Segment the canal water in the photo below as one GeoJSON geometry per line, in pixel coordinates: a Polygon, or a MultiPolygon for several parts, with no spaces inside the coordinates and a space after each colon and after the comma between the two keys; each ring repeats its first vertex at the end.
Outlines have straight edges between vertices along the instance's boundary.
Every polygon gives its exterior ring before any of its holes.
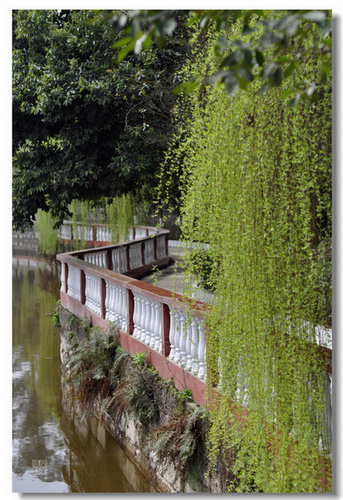
{"type": "Polygon", "coordinates": [[[69,420],[62,406],[60,346],[59,328],[53,325],[52,318],[59,295],[60,280],[58,263],[55,259],[45,260],[36,253],[19,249],[13,257],[13,299],[13,449],[13,492],[26,493],[113,492],[154,492],[147,474],[143,474],[131,461],[119,444],[108,436],[105,450],[90,432],[81,435],[69,420]]]}

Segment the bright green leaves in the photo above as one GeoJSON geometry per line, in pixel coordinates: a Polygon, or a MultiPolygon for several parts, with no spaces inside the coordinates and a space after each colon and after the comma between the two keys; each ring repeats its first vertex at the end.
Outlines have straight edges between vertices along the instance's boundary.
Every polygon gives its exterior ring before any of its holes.
{"type": "MultiPolygon", "coordinates": [[[[329,73],[315,85],[318,50],[310,36],[306,39],[306,59],[297,59],[298,45],[291,56],[280,51],[277,56],[245,45],[246,39],[232,46],[231,41],[238,39],[238,32],[231,37],[222,38],[215,53],[213,38],[204,48],[195,37],[193,56],[185,67],[184,74],[187,80],[198,79],[199,85],[194,93],[185,95],[179,111],[179,134],[170,148],[166,161],[168,187],[173,194],[176,180],[180,177],[182,230],[187,247],[196,242],[186,261],[190,272],[188,294],[195,293],[195,283],[203,289],[216,287],[213,306],[206,315],[208,381],[219,382],[218,391],[222,394],[221,407],[209,404],[212,426],[210,432],[211,462],[215,468],[218,454],[227,457],[231,478],[228,490],[237,492],[308,493],[330,490],[329,460],[319,457],[328,453],[329,430],[324,421],[324,407],[331,397],[324,391],[328,380],[325,363],[321,364],[314,338],[316,324],[330,326],[330,242],[332,213],[331,202],[331,81],[329,73]],[[214,83],[221,81],[228,89],[208,85],[201,77],[210,74],[214,83]],[[251,63],[254,80],[239,72],[239,68],[248,68],[251,63]],[[316,102],[305,100],[301,91],[306,88],[310,98],[318,91],[316,102]],[[284,100],[297,98],[297,106],[289,109],[284,100]],[[247,82],[247,88],[242,92],[238,77],[247,82]],[[270,87],[262,97],[260,91],[265,83],[270,87]],[[327,473],[328,482],[325,488],[321,479],[327,473]],[[226,92],[237,92],[231,100],[227,98],[226,92]],[[222,60],[227,66],[218,67],[222,60]],[[210,250],[203,251],[207,242],[210,250]],[[181,162],[183,175],[178,171],[181,162]],[[251,50],[251,59],[245,52],[251,50]]],[[[286,23],[273,25],[291,33],[298,29],[301,23],[290,17],[286,23]]],[[[213,391],[208,391],[210,402],[213,391]]]]}

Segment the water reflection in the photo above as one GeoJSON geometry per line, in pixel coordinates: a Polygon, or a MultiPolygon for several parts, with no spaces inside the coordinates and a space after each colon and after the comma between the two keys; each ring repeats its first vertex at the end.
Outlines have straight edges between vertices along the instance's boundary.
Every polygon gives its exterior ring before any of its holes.
{"type": "Polygon", "coordinates": [[[59,270],[55,261],[44,261],[37,255],[24,256],[21,249],[21,255],[13,258],[13,402],[13,492],[53,493],[72,492],[145,492],[152,491],[148,480],[136,469],[117,443],[110,438],[106,439],[106,451],[88,430],[80,436],[78,432],[81,428],[69,420],[69,410],[64,411],[61,401],[60,343],[59,329],[52,324],[52,317],[59,295],[59,270]]]}
{"type": "Polygon", "coordinates": [[[68,485],[65,484],[61,470],[65,460],[65,450],[63,434],[61,428],[59,331],[52,323],[51,317],[56,305],[59,286],[57,273],[50,264],[31,257],[16,259],[13,268],[13,428],[13,490],[19,492],[61,492],[68,491],[68,485]]]}

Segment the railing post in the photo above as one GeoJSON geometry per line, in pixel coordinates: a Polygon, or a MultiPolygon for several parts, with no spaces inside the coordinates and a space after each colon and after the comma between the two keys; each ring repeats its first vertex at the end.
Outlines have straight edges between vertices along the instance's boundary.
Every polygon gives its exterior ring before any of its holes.
{"type": "Polygon", "coordinates": [[[133,293],[130,289],[126,289],[127,299],[127,334],[132,335],[134,330],[134,323],[133,319],[134,311],[134,297],[133,293]]]}
{"type": "Polygon", "coordinates": [[[86,300],[85,288],[86,286],[86,278],[85,273],[81,268],[80,277],[80,296],[81,304],[85,304],[86,300]]]}
{"type": "Polygon", "coordinates": [[[93,242],[94,242],[98,241],[96,239],[97,227],[98,226],[94,225],[92,227],[92,236],[93,242]]]}
{"type": "Polygon", "coordinates": [[[157,258],[157,240],[156,235],[153,239],[154,245],[154,259],[156,262],[157,258]]]}
{"type": "Polygon", "coordinates": [[[68,264],[64,262],[63,264],[65,267],[65,271],[64,276],[65,282],[64,287],[65,293],[68,293],[68,264]]]}
{"type": "Polygon", "coordinates": [[[165,237],[165,255],[168,256],[168,234],[166,234],[165,237]]]}
{"type": "Polygon", "coordinates": [[[161,306],[161,327],[162,349],[162,354],[164,357],[168,357],[170,352],[170,342],[169,338],[170,326],[170,313],[168,305],[162,303],[161,306]]]}
{"type": "Polygon", "coordinates": [[[112,270],[113,270],[112,261],[111,250],[107,250],[106,255],[106,259],[107,269],[112,270]]]}
{"type": "Polygon", "coordinates": [[[100,301],[101,311],[101,318],[104,319],[105,319],[106,311],[106,283],[105,279],[101,278],[100,287],[101,297],[100,301]]]}

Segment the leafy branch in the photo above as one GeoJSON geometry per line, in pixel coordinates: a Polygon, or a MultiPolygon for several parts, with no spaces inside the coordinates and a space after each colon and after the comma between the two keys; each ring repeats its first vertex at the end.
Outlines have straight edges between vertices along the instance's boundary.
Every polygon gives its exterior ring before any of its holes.
{"type": "MultiPolygon", "coordinates": [[[[204,32],[210,28],[216,29],[217,39],[213,50],[221,60],[218,70],[206,79],[209,84],[223,84],[229,96],[233,96],[239,88],[244,90],[256,79],[262,82],[262,94],[274,86],[279,86],[282,82],[290,77],[306,55],[307,50],[303,44],[311,34],[314,38],[313,44],[321,51],[318,55],[321,65],[319,75],[328,73],[331,63],[331,17],[326,11],[307,11],[303,10],[278,13],[260,10],[239,11],[217,10],[182,10],[177,12],[168,10],[138,10],[129,12],[122,12],[112,16],[108,16],[108,20],[118,33],[122,34],[120,38],[113,46],[119,50],[117,58],[119,63],[131,52],[137,55],[151,46],[153,40],[159,48],[163,47],[167,38],[173,36],[179,22],[186,19],[189,30],[196,25],[204,32]],[[238,22],[240,26],[240,37],[229,42],[227,35],[238,22]],[[293,50],[296,45],[299,50],[293,50]]],[[[318,97],[316,86],[319,82],[309,82],[305,88],[299,86],[295,95],[291,96],[290,105],[294,105],[301,99],[311,98],[316,101],[318,97]]],[[[202,78],[182,82],[175,88],[175,92],[183,91],[188,93],[202,84],[202,78]]]]}

